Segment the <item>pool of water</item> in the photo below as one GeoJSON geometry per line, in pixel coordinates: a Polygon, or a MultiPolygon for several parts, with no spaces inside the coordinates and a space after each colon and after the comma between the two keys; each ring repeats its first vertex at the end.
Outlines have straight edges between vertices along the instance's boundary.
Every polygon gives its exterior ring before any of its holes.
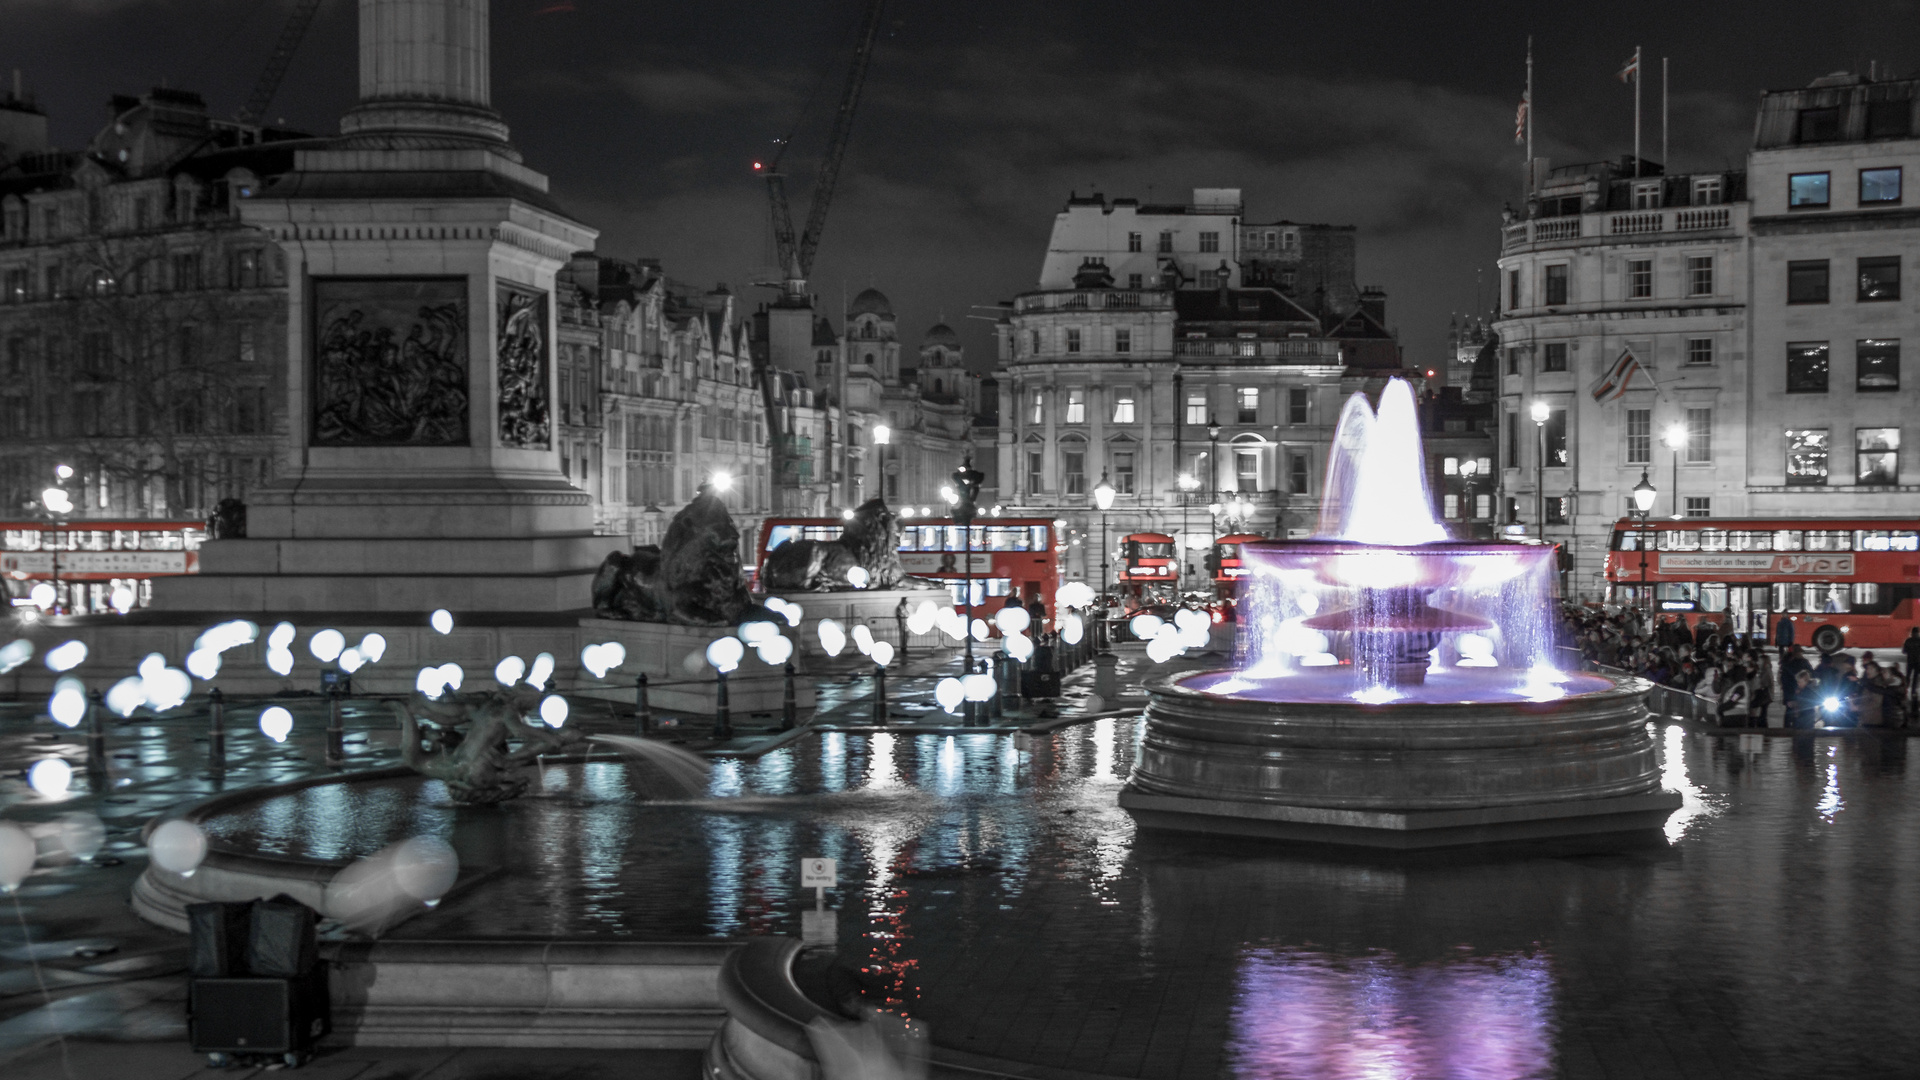
{"type": "Polygon", "coordinates": [[[534,795],[498,810],[454,809],[433,781],[299,792],[210,823],[221,842],[342,858],[416,831],[448,835],[468,861],[504,864],[508,871],[395,931],[400,936],[535,934],[638,936],[799,934],[801,857],[837,857],[840,951],[875,994],[928,1021],[938,1043],[1015,1060],[1128,1077],[1862,1076],[1911,1074],[1920,1052],[1920,819],[1902,737],[1723,737],[1655,727],[1666,784],[1686,796],[1661,845],[1613,854],[1390,861],[1140,833],[1115,805],[1139,732],[1134,721],[1101,720],[1017,746],[1012,736],[819,735],[755,761],[720,763],[709,800],[653,804],[634,798],[628,765],[612,761],[548,768],[534,795]]]}
{"type": "Polygon", "coordinates": [[[1304,702],[1386,704],[1400,701],[1462,704],[1543,702],[1613,689],[1612,680],[1592,675],[1553,671],[1525,672],[1499,668],[1441,668],[1428,671],[1423,684],[1391,688],[1365,686],[1350,666],[1332,665],[1324,667],[1311,667],[1271,677],[1260,677],[1248,671],[1203,671],[1178,679],[1180,686],[1208,694],[1271,702],[1304,702]]]}

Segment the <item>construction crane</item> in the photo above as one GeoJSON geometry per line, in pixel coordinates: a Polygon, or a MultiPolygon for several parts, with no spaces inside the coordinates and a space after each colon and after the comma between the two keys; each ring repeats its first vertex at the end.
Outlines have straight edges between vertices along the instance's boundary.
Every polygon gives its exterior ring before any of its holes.
{"type": "Polygon", "coordinates": [[[767,180],[780,271],[784,277],[783,290],[790,295],[803,294],[833,197],[838,175],[850,139],[851,129],[881,21],[885,0],[870,0],[856,43],[840,103],[816,179],[804,231],[796,235],[784,182],[786,176],[779,168],[792,139],[784,140],[771,163],[756,162],[754,166],[767,180]]]}
{"type": "Polygon", "coordinates": [[[235,117],[243,123],[262,123],[267,111],[281,84],[293,58],[313,19],[321,0],[295,0],[292,11],[249,96],[235,117]]]}

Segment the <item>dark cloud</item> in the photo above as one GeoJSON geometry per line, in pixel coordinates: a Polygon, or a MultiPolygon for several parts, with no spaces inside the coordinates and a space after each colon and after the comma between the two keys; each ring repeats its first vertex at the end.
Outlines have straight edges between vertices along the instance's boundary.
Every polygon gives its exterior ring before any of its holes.
{"type": "MultiPolygon", "coordinates": [[[[944,313],[983,364],[991,354],[986,324],[959,322],[971,310],[1032,287],[1053,217],[1070,189],[1176,200],[1194,186],[1241,186],[1253,217],[1348,223],[1360,228],[1360,278],[1391,290],[1390,314],[1415,362],[1436,360],[1448,313],[1486,301],[1500,206],[1520,197],[1521,159],[1511,140],[1526,34],[1535,34],[1538,151],[1560,163],[1620,155],[1630,150],[1632,91],[1610,77],[1638,42],[1647,49],[1646,154],[1659,155],[1658,56],[1673,56],[1672,155],[1676,169],[1719,168],[1742,160],[1757,91],[1876,61],[1907,72],[1916,62],[1887,48],[1920,30],[1915,4],[1864,0],[1819,5],[1621,2],[1596,15],[1541,3],[1159,4],[893,0],[813,281],[827,308],[872,283],[891,294],[911,338],[944,313]]],[[[810,176],[841,81],[838,68],[861,14],[855,0],[742,0],[724,5],[640,4],[625,0],[494,0],[496,98],[529,162],[551,175],[560,198],[603,231],[603,252],[661,257],[678,277],[757,293],[749,282],[772,262],[764,190],[751,171],[810,104],[790,158],[796,217],[804,219],[810,176]]],[[[289,0],[0,0],[0,67],[25,66],[67,146],[89,136],[107,95],[163,81],[200,89],[224,113],[245,97],[289,0]]],[[[328,0],[273,112],[309,129],[329,131],[354,94],[352,0],[328,0]]]]}

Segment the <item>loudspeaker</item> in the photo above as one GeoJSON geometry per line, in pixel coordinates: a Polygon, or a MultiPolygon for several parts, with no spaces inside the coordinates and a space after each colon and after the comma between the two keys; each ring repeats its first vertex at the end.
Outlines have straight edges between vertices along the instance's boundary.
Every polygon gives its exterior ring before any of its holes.
{"type": "Polygon", "coordinates": [[[209,902],[187,905],[190,937],[189,972],[194,977],[226,977],[246,974],[245,955],[248,939],[248,920],[252,902],[209,902]]]}
{"type": "Polygon", "coordinates": [[[250,912],[245,960],[247,975],[297,978],[306,975],[317,962],[316,912],[288,896],[282,894],[271,899],[254,901],[250,912]]]}
{"type": "Polygon", "coordinates": [[[190,980],[189,1011],[190,1040],[193,1051],[206,1053],[273,1054],[304,1053],[332,1029],[325,965],[318,965],[302,978],[197,978],[190,980]]]}

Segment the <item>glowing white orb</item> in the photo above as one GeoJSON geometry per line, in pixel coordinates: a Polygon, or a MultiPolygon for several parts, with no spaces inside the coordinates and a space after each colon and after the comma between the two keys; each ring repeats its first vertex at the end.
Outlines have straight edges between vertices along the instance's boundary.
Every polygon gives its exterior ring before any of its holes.
{"type": "Polygon", "coordinates": [[[963,677],[961,681],[965,698],[976,702],[990,700],[997,692],[997,683],[992,675],[984,673],[974,673],[963,677]]]}
{"type": "Polygon", "coordinates": [[[1153,639],[1164,624],[1163,620],[1158,616],[1148,613],[1143,613],[1133,617],[1129,622],[1129,628],[1135,638],[1144,641],[1153,639]]]}
{"type": "Polygon", "coordinates": [[[104,845],[106,836],[104,824],[96,815],[82,811],[76,811],[61,815],[56,824],[55,837],[57,844],[77,861],[89,862],[96,856],[104,845]]]}
{"type": "Polygon", "coordinates": [[[718,672],[725,673],[733,671],[743,657],[745,648],[738,638],[730,636],[714,640],[706,649],[706,660],[718,672]]]}
{"type": "Polygon", "coordinates": [[[365,665],[366,661],[359,649],[354,647],[350,647],[343,650],[338,659],[341,670],[350,674],[358,670],[365,665]]]}
{"type": "Polygon", "coordinates": [[[989,639],[991,635],[991,627],[984,619],[974,618],[971,624],[971,632],[975,640],[983,642],[989,639]]]}
{"type": "Polygon", "coordinates": [[[556,659],[552,653],[543,651],[537,654],[531,665],[525,681],[530,686],[536,689],[542,689],[547,686],[555,670],[556,659]]]}
{"type": "Polygon", "coordinates": [[[1078,614],[1069,612],[1060,618],[1060,634],[1062,641],[1069,645],[1079,643],[1084,635],[1084,624],[1082,618],[1078,614]]]}
{"type": "Polygon", "coordinates": [[[164,711],[178,707],[186,702],[192,691],[192,681],[186,672],[179,669],[162,666],[151,674],[142,676],[149,708],[155,711],[164,711]]]}
{"type": "Polygon", "coordinates": [[[520,681],[526,671],[526,664],[519,656],[509,655],[498,662],[494,670],[494,680],[503,687],[510,686],[520,681]]]}
{"type": "Polygon", "coordinates": [[[15,639],[4,646],[0,646],[0,674],[8,673],[31,659],[34,649],[32,642],[26,639],[15,639]]]}
{"type": "Polygon", "coordinates": [[[37,846],[32,836],[23,828],[12,822],[0,821],[0,893],[10,893],[20,885],[31,872],[37,857],[37,846]]]}
{"type": "Polygon", "coordinates": [[[459,866],[456,854],[447,842],[436,837],[417,837],[400,842],[391,849],[391,862],[395,884],[407,895],[424,903],[433,904],[443,897],[457,879],[459,866]]]}
{"type": "Polygon", "coordinates": [[[66,672],[78,666],[86,660],[88,655],[88,648],[85,643],[77,640],[70,640],[47,651],[44,660],[45,665],[54,672],[66,672]]]}
{"type": "Polygon", "coordinates": [[[775,636],[758,642],[755,647],[758,655],[762,662],[771,666],[778,666],[786,663],[793,653],[793,641],[785,636],[775,636]]]}
{"type": "Polygon", "coordinates": [[[757,620],[744,623],[738,628],[737,635],[744,644],[753,645],[768,638],[780,636],[778,627],[773,623],[762,620],[757,620]]]}
{"type": "Polygon", "coordinates": [[[442,681],[448,689],[458,691],[462,685],[464,680],[464,671],[458,663],[448,662],[439,666],[437,670],[442,681]]]}
{"type": "Polygon", "coordinates": [[[567,701],[558,694],[546,696],[541,702],[539,710],[542,721],[549,727],[556,729],[562,727],[568,718],[569,708],[567,701]]]}
{"type": "Polygon", "coordinates": [[[884,668],[889,665],[895,654],[895,648],[891,642],[884,640],[874,640],[868,654],[878,667],[884,668]]]}
{"type": "Polygon", "coordinates": [[[68,792],[73,772],[72,768],[63,758],[44,758],[36,763],[28,770],[28,785],[41,797],[54,798],[64,796],[68,792]]]}
{"type": "Polygon", "coordinates": [[[33,605],[42,610],[50,609],[57,600],[57,590],[50,584],[43,582],[35,585],[29,592],[29,598],[33,605]]]}
{"type": "Polygon", "coordinates": [[[917,635],[923,635],[932,631],[937,623],[939,608],[931,601],[924,601],[909,615],[907,623],[910,632],[917,635]]]}
{"type": "Polygon", "coordinates": [[[69,729],[75,727],[85,718],[88,705],[84,686],[76,679],[70,677],[59,679],[49,700],[49,714],[54,721],[69,729]]]}
{"type": "Polygon", "coordinates": [[[846,575],[848,581],[855,589],[865,589],[869,581],[868,571],[862,567],[855,566],[848,569],[846,575]]]}
{"type": "Polygon", "coordinates": [[[387,642],[383,635],[373,632],[365,635],[357,647],[358,651],[368,663],[379,663],[383,657],[387,647],[387,642]]]}
{"type": "Polygon", "coordinates": [[[1022,633],[1010,633],[1003,636],[1002,646],[1006,654],[1023,663],[1032,657],[1035,648],[1033,640],[1022,633]]]}
{"type": "Polygon", "coordinates": [[[165,822],[155,829],[147,841],[151,861],[162,869],[184,876],[190,876],[204,860],[208,846],[205,834],[195,825],[180,818],[165,822]]]}
{"type": "Polygon", "coordinates": [[[1024,633],[1030,626],[1032,621],[1029,613],[1023,607],[1007,606],[995,614],[994,621],[1003,634],[1024,633]]]}
{"type": "Polygon", "coordinates": [[[338,657],[346,646],[344,635],[336,629],[325,629],[313,635],[309,644],[309,650],[314,657],[324,663],[330,663],[338,657]]]}
{"type": "Polygon", "coordinates": [[[450,633],[454,624],[453,615],[445,608],[435,610],[430,617],[430,624],[435,631],[443,635],[450,633]]]}
{"type": "Polygon", "coordinates": [[[955,713],[967,695],[961,679],[950,677],[940,679],[936,686],[936,700],[947,713],[955,713]]]}
{"type": "Polygon", "coordinates": [[[203,681],[210,681],[218,674],[221,661],[219,652],[211,649],[199,648],[189,653],[184,662],[187,671],[195,677],[203,681]]]}
{"type": "Polygon", "coordinates": [[[118,715],[125,717],[131,716],[133,712],[146,704],[147,692],[143,679],[138,676],[132,676],[118,681],[107,692],[104,699],[106,706],[118,715]]]}
{"type": "Polygon", "coordinates": [[[293,623],[283,621],[277,624],[269,634],[267,639],[267,643],[270,649],[289,649],[297,635],[297,630],[293,623]]]}
{"type": "Polygon", "coordinates": [[[831,619],[822,619],[817,628],[818,634],[823,650],[830,656],[838,656],[846,644],[846,635],[838,623],[831,619]]]}
{"type": "Polygon", "coordinates": [[[117,585],[112,588],[109,597],[109,605],[117,613],[125,615],[136,604],[136,595],[132,589],[124,585],[117,585]]]}
{"type": "Polygon", "coordinates": [[[852,630],[852,638],[858,650],[863,654],[870,655],[874,640],[870,628],[863,623],[856,623],[852,630]]]}
{"type": "Polygon", "coordinates": [[[283,677],[290,675],[294,665],[295,659],[293,653],[287,648],[269,648],[266,658],[266,663],[270,670],[283,677]]]}
{"type": "Polygon", "coordinates": [[[280,706],[272,706],[262,711],[258,723],[263,734],[276,743],[283,743],[289,735],[293,727],[293,719],[289,710],[280,706]]]}
{"type": "Polygon", "coordinates": [[[445,680],[438,667],[424,667],[419,670],[416,679],[416,691],[426,697],[433,698],[440,696],[444,692],[446,685],[445,680]]]}

